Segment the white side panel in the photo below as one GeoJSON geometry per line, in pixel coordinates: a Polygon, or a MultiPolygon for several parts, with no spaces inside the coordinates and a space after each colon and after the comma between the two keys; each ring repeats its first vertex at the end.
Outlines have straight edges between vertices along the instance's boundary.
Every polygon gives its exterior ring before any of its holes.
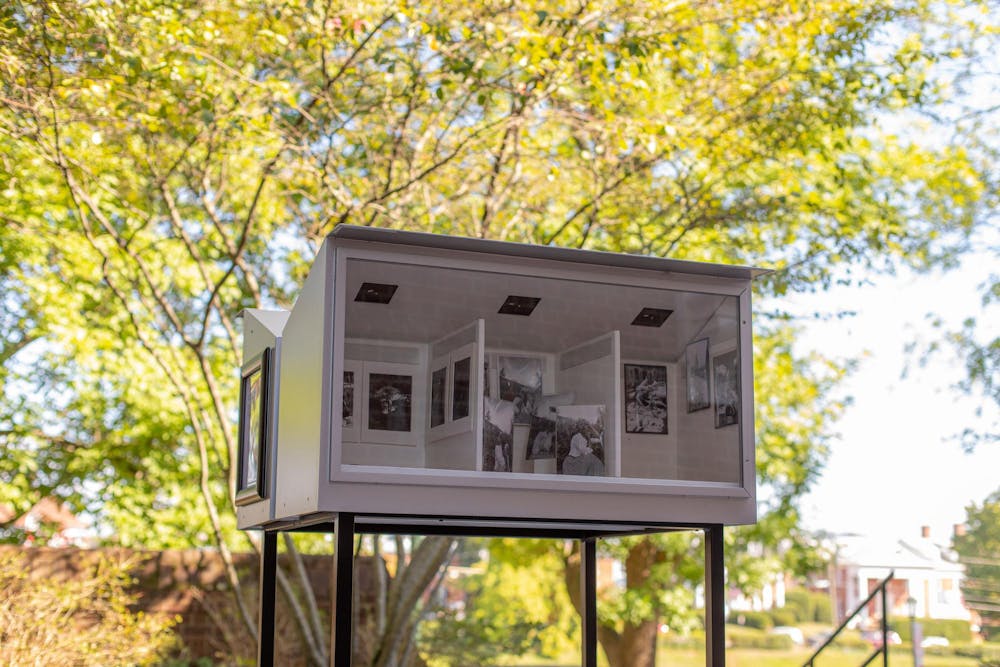
{"type": "Polygon", "coordinates": [[[275,443],[277,442],[277,410],[274,402],[280,394],[280,376],[282,344],[281,334],[289,316],[289,311],[266,311],[258,309],[246,309],[243,316],[243,360],[252,359],[261,354],[265,348],[273,347],[274,351],[272,364],[276,374],[272,379],[270,404],[273,411],[266,422],[270,431],[268,457],[265,467],[266,478],[261,482],[266,485],[268,497],[250,504],[238,505],[236,509],[238,527],[242,529],[255,528],[265,524],[274,516],[274,484],[277,455],[275,443]]]}
{"type": "Polygon", "coordinates": [[[278,418],[277,463],[275,473],[275,518],[299,515],[316,511],[320,476],[321,449],[329,442],[330,415],[328,410],[330,385],[329,379],[331,363],[330,344],[332,321],[329,310],[332,303],[332,263],[333,249],[327,241],[321,249],[312,267],[284,329],[280,375],[281,392],[279,396],[278,418]]]}

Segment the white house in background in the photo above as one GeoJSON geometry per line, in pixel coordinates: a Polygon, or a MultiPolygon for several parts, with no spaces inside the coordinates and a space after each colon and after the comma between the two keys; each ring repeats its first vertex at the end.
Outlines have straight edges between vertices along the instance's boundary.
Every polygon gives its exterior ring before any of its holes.
{"type": "MultiPolygon", "coordinates": [[[[931,538],[929,527],[924,526],[918,539],[887,539],[857,535],[839,535],[830,544],[832,555],[831,565],[830,594],[836,602],[836,617],[842,619],[860,604],[890,572],[894,570],[894,579],[889,583],[887,601],[889,616],[908,616],[907,600],[911,597],[916,600],[916,615],[923,618],[973,620],[971,613],[964,603],[960,588],[965,571],[948,541],[942,543],[931,538]]],[[[870,618],[881,617],[881,602],[877,595],[864,613],[870,618]]],[[[956,531],[961,531],[964,527],[956,525],[956,531]]]]}

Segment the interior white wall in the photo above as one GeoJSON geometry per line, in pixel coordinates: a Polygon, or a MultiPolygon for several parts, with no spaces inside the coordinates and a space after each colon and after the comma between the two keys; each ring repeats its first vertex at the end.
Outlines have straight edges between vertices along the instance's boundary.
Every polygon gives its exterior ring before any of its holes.
{"type": "MultiPolygon", "coordinates": [[[[427,368],[427,345],[401,344],[391,341],[345,341],[345,361],[361,362],[362,378],[355,378],[355,417],[361,422],[359,430],[361,434],[358,441],[342,440],[342,463],[349,465],[375,465],[422,468],[426,465],[425,450],[426,398],[427,368]],[[399,434],[366,430],[364,422],[367,416],[367,393],[363,390],[367,385],[363,378],[369,367],[375,365],[393,364],[401,372],[413,373],[413,394],[411,406],[411,429],[408,443],[387,442],[399,434]]],[[[348,434],[342,431],[342,438],[348,434]]]]}

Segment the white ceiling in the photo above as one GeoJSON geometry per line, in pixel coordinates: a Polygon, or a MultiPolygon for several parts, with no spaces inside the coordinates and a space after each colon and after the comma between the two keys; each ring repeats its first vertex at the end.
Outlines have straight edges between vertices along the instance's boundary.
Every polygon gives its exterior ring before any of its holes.
{"type": "Polygon", "coordinates": [[[616,329],[621,332],[623,359],[674,361],[682,354],[687,343],[701,337],[736,339],[738,316],[738,298],[717,295],[586,282],[362,260],[349,260],[347,271],[346,337],[415,342],[433,342],[481,317],[486,321],[487,347],[557,353],[616,329]],[[398,284],[398,289],[389,304],[355,302],[354,298],[363,282],[398,284]],[[508,295],[541,297],[541,301],[529,317],[496,313],[508,295]],[[643,307],[672,309],[673,313],[660,328],[630,325],[643,307]]]}

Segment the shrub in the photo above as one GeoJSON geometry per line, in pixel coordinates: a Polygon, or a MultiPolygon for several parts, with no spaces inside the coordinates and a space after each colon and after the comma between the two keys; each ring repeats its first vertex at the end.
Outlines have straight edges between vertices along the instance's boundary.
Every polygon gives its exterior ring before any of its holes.
{"type": "Polygon", "coordinates": [[[734,648],[745,648],[779,650],[786,650],[792,648],[794,644],[791,638],[785,635],[774,635],[758,630],[735,626],[727,625],[726,630],[727,646],[734,648]]]}
{"type": "Polygon", "coordinates": [[[799,589],[792,589],[785,594],[785,609],[793,610],[799,622],[832,623],[832,609],[829,596],[823,593],[817,593],[799,589]]]}
{"type": "Polygon", "coordinates": [[[0,554],[0,654],[0,665],[35,665],[39,667],[70,665],[85,667],[129,665],[141,666],[162,664],[179,642],[170,628],[177,620],[130,611],[129,607],[136,599],[126,591],[131,581],[128,572],[131,563],[115,562],[106,558],[99,561],[90,576],[67,581],[29,577],[23,554],[15,553],[0,554]]]}
{"type": "Polygon", "coordinates": [[[735,611],[730,613],[729,623],[750,628],[761,630],[766,630],[771,629],[774,625],[771,617],[768,612],[756,611],[735,611]]]}
{"type": "Polygon", "coordinates": [[[774,626],[793,626],[798,624],[799,618],[793,609],[785,607],[772,610],[769,612],[774,626]]]}
{"type": "MultiPolygon", "coordinates": [[[[971,629],[968,621],[953,619],[916,619],[922,625],[923,637],[934,636],[946,637],[951,643],[968,643],[971,638],[971,629]]],[[[911,637],[910,621],[908,617],[890,617],[890,624],[899,634],[903,641],[910,641],[911,637]]]]}

